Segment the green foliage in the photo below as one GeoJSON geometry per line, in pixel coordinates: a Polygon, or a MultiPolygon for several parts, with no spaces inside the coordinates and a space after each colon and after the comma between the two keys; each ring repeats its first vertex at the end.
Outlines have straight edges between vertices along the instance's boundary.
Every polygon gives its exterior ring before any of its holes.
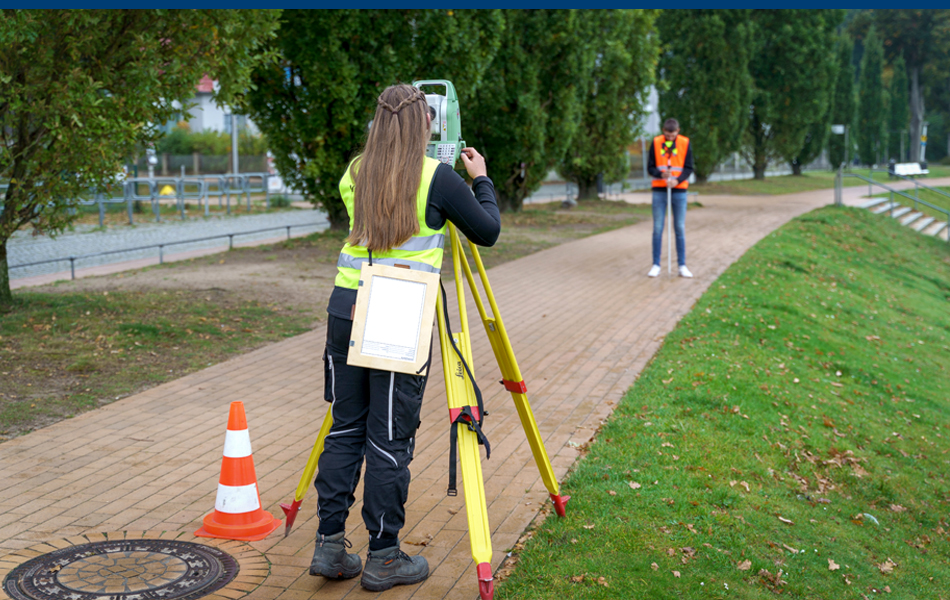
{"type": "Polygon", "coordinates": [[[193,97],[195,85],[205,73],[213,73],[221,85],[215,98],[224,103],[247,86],[249,71],[265,58],[257,49],[275,30],[277,10],[22,10],[4,9],[0,21],[0,154],[0,179],[10,181],[0,209],[0,305],[12,302],[7,279],[6,241],[18,228],[29,223],[38,232],[55,234],[70,224],[70,201],[92,189],[109,189],[122,162],[141,144],[157,140],[159,133],[152,124],[167,122],[182,110],[175,102],[193,97]]]}
{"type": "Polygon", "coordinates": [[[684,9],[665,14],[658,19],[658,29],[663,46],[659,64],[659,108],[661,121],[671,117],[679,121],[683,134],[690,137],[697,181],[702,182],[726,159],[739,148],[741,133],[747,117],[752,89],[752,82],[748,66],[752,56],[754,40],[751,13],[749,9],[730,10],[684,9]]]}
{"type": "Polygon", "coordinates": [[[495,590],[498,599],[678,598],[682,600],[792,598],[806,600],[872,597],[901,599],[948,598],[950,536],[946,505],[950,499],[948,382],[950,335],[945,314],[950,281],[945,242],[916,234],[892,220],[862,210],[827,207],[799,217],[765,238],[725,271],[667,337],[560,488],[572,498],[565,518],[547,517],[524,544],[514,573],[495,590]]]}
{"type": "Polygon", "coordinates": [[[745,159],[752,166],[757,179],[764,178],[768,162],[779,158],[792,162],[798,155],[814,122],[825,117],[832,94],[835,69],[834,50],[834,31],[843,18],[843,11],[830,9],[816,10],[784,10],[771,9],[752,11],[755,30],[755,48],[749,65],[754,82],[754,92],[744,131],[745,159]]]}
{"type": "Polygon", "coordinates": [[[919,161],[919,139],[922,124],[925,119],[924,101],[925,87],[946,88],[946,79],[940,79],[930,82],[924,79],[925,74],[932,72],[925,67],[934,63],[947,63],[950,46],[950,9],[874,9],[875,25],[884,43],[885,57],[891,61],[901,54],[906,62],[909,82],[910,134],[913,141],[910,145],[910,161],[919,161]]]}
{"type": "Polygon", "coordinates": [[[889,107],[887,123],[888,137],[888,147],[887,158],[893,158],[898,162],[903,162],[904,158],[901,154],[901,137],[908,128],[909,124],[909,92],[905,61],[901,54],[892,63],[892,79],[888,90],[889,96],[889,107]]]}
{"type": "MultiPolygon", "coordinates": [[[[853,146],[853,125],[855,121],[856,105],[854,85],[855,81],[855,74],[852,59],[854,43],[848,35],[842,35],[837,42],[837,72],[833,97],[831,123],[844,125],[851,128],[848,137],[848,143],[853,146]]],[[[845,152],[845,134],[835,134],[830,137],[829,144],[829,156],[831,164],[835,168],[847,161],[852,155],[851,151],[845,152]]]]}
{"type": "MultiPolygon", "coordinates": [[[[368,124],[374,115],[378,94],[388,85],[420,79],[450,79],[460,94],[463,117],[468,109],[468,99],[481,82],[481,76],[497,49],[504,22],[500,11],[442,10],[287,10],[282,15],[280,29],[271,49],[279,55],[279,63],[263,64],[253,73],[254,88],[243,97],[241,107],[266,136],[274,154],[276,167],[287,184],[304,192],[313,203],[327,211],[332,228],[347,229],[348,219],[338,189],[339,179],[364,142],[368,124]]],[[[472,125],[463,119],[463,129],[472,125]]]]}
{"type": "Polygon", "coordinates": [[[644,114],[644,100],[653,81],[659,42],[652,28],[658,12],[654,10],[589,10],[584,13],[576,43],[584,46],[587,55],[584,60],[590,75],[583,96],[583,109],[580,127],[567,153],[558,165],[558,171],[563,177],[578,183],[578,200],[596,198],[596,178],[602,173],[608,182],[623,180],[630,170],[626,151],[638,135],[638,125],[644,114]]]}
{"type": "Polygon", "coordinates": [[[579,42],[578,34],[586,15],[574,10],[531,10],[513,9],[504,11],[506,23],[502,43],[473,98],[462,103],[463,135],[468,143],[481,151],[487,159],[488,173],[494,183],[501,210],[520,210],[524,198],[538,188],[551,169],[563,158],[580,126],[583,105],[581,94],[589,86],[590,68],[585,68],[586,46],[579,42]]]}
{"type": "MultiPolygon", "coordinates": [[[[211,130],[193,133],[186,127],[177,127],[161,138],[156,145],[157,152],[178,155],[197,153],[208,155],[229,155],[231,151],[231,135],[227,133],[211,130]]],[[[238,150],[240,155],[253,156],[260,156],[266,154],[268,147],[266,138],[262,135],[253,135],[245,131],[239,131],[238,150]]]]}
{"type": "Polygon", "coordinates": [[[884,148],[885,113],[884,108],[884,89],[882,77],[883,67],[883,46],[873,26],[864,41],[864,53],[861,64],[859,80],[857,124],[856,135],[859,158],[863,164],[869,165],[876,164],[884,148]]]}

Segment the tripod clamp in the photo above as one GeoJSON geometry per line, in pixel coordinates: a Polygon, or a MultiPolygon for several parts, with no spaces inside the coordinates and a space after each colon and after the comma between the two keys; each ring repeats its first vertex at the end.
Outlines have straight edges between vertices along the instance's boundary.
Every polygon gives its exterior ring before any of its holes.
{"type": "Polygon", "coordinates": [[[457,466],[458,428],[463,425],[476,435],[479,444],[485,446],[486,452],[486,459],[490,458],[491,451],[490,444],[481,427],[480,411],[477,407],[466,406],[459,408],[449,408],[450,424],[450,446],[448,496],[457,496],[457,466]]]}

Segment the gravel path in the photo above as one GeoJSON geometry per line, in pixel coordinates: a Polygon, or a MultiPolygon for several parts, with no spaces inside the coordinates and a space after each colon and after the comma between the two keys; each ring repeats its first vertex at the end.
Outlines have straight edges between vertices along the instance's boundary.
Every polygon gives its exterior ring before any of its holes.
{"type": "MultiPolygon", "coordinates": [[[[176,242],[219,235],[234,234],[268,228],[293,226],[291,232],[294,236],[327,229],[329,225],[324,212],[313,210],[297,210],[261,215],[246,215],[182,221],[169,219],[159,223],[146,223],[100,231],[92,231],[90,226],[77,226],[75,231],[62,234],[54,238],[44,236],[34,237],[28,233],[20,232],[11,239],[7,246],[11,280],[69,270],[68,257],[131,248],[176,242]],[[51,259],[62,259],[55,262],[20,268],[16,266],[51,259]]],[[[158,248],[146,249],[85,258],[76,261],[76,268],[89,267],[158,256],[158,248]]],[[[228,240],[219,238],[199,242],[176,244],[163,250],[177,253],[220,246],[228,240]]],[[[271,230],[265,232],[235,236],[235,241],[242,243],[279,236],[281,231],[271,230]]]]}

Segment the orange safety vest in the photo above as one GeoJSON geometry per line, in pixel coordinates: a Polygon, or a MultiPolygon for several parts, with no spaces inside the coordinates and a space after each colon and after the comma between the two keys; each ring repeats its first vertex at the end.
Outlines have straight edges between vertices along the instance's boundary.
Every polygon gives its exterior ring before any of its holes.
{"type": "MultiPolygon", "coordinates": [[[[678,135],[668,147],[665,135],[658,135],[653,141],[654,155],[657,167],[661,172],[669,171],[672,177],[677,177],[682,173],[689,144],[689,139],[684,136],[678,135]]],[[[667,183],[662,179],[653,179],[652,188],[665,188],[667,183]]],[[[676,189],[687,189],[689,184],[687,179],[673,187],[676,189]]]]}

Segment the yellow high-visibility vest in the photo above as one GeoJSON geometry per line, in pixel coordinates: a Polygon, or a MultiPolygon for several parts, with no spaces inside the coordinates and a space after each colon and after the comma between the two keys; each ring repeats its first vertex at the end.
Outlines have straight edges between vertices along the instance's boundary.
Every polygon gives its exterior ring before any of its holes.
{"type": "MultiPolygon", "coordinates": [[[[416,197],[417,216],[420,231],[400,246],[384,252],[373,252],[373,263],[393,266],[397,264],[406,265],[415,270],[439,273],[443,259],[443,250],[447,224],[438,230],[430,228],[426,225],[425,215],[429,192],[439,161],[428,157],[424,157],[422,176],[416,197]]],[[[357,290],[361,265],[370,258],[367,248],[346,243],[342,249],[337,263],[338,273],[335,279],[336,286],[357,290]]],[[[340,182],[339,189],[349,217],[349,227],[352,232],[354,217],[354,193],[355,187],[351,162],[340,182]]]]}

